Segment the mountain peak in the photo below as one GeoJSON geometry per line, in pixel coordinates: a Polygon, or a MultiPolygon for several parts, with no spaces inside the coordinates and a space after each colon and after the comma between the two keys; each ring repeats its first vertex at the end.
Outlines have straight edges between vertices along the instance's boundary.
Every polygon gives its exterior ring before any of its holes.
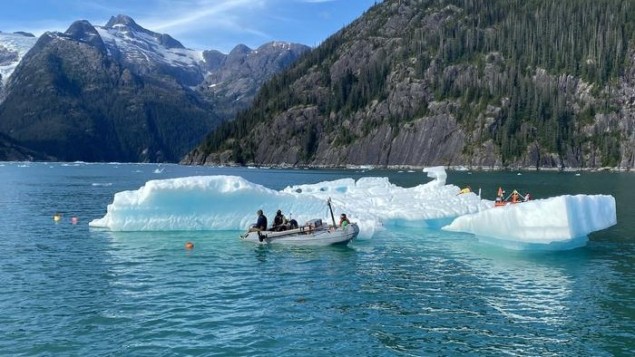
{"type": "Polygon", "coordinates": [[[230,51],[229,56],[244,55],[251,53],[253,50],[247,46],[243,44],[239,44],[236,46],[230,51]]]}
{"type": "Polygon", "coordinates": [[[118,25],[120,25],[140,30],[145,30],[137,24],[132,18],[126,15],[118,14],[120,15],[114,16],[113,15],[105,26],[107,28],[114,28],[118,25]]]}
{"type": "Polygon", "coordinates": [[[86,20],[79,20],[72,23],[65,33],[68,35],[72,36],[79,33],[89,32],[92,33],[96,33],[96,31],[92,24],[86,20]]]}
{"type": "Polygon", "coordinates": [[[101,49],[104,49],[104,45],[102,40],[100,36],[94,26],[85,20],[80,20],[74,22],[68,29],[65,33],[66,35],[75,40],[89,43],[101,49]]]}
{"type": "Polygon", "coordinates": [[[37,37],[31,33],[22,31],[17,31],[15,32],[14,33],[14,34],[19,35],[21,35],[25,37],[37,37]]]}
{"type": "Polygon", "coordinates": [[[184,49],[185,47],[178,41],[173,38],[169,35],[156,33],[147,29],[146,29],[139,25],[129,16],[120,14],[116,16],[112,16],[104,28],[115,31],[128,30],[138,33],[143,33],[155,38],[159,43],[167,48],[175,48],[184,49]]]}

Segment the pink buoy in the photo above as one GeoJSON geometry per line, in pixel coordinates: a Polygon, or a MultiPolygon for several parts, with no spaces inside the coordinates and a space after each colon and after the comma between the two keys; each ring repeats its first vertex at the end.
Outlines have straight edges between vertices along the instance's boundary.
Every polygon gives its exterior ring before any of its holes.
{"type": "Polygon", "coordinates": [[[73,224],[77,224],[78,222],[78,218],[76,216],[72,216],[74,217],[71,217],[71,223],[73,224]]]}

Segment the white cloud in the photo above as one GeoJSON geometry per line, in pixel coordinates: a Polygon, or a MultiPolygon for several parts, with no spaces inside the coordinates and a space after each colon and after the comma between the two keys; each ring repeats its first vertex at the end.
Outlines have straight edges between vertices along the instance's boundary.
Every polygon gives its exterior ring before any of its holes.
{"type": "Polygon", "coordinates": [[[235,14],[254,8],[254,3],[259,3],[249,0],[225,0],[223,1],[200,1],[190,2],[187,7],[182,7],[176,11],[171,11],[169,15],[161,14],[161,18],[157,20],[148,19],[149,25],[160,31],[180,30],[184,27],[199,26],[202,22],[211,20],[219,22],[219,19],[227,19],[235,18],[235,14]]]}
{"type": "Polygon", "coordinates": [[[268,6],[273,1],[261,0],[257,1],[251,0],[189,0],[185,1],[163,1],[158,3],[154,11],[146,16],[133,16],[139,24],[153,31],[167,33],[180,38],[191,36],[199,36],[203,33],[209,33],[211,37],[216,33],[228,33],[239,35],[255,36],[264,39],[270,39],[270,35],[256,27],[258,17],[267,11],[268,6]]]}
{"type": "Polygon", "coordinates": [[[373,0],[186,0],[66,0],[62,3],[57,1],[23,0],[26,7],[38,9],[29,13],[30,19],[0,13],[0,24],[3,31],[28,31],[38,35],[46,31],[65,31],[73,21],[84,19],[95,25],[104,25],[111,16],[121,14],[131,16],[140,25],[150,30],[171,35],[188,47],[197,46],[198,48],[227,50],[233,48],[226,44],[243,43],[251,47],[256,47],[267,41],[278,40],[315,44],[342,25],[350,21],[346,12],[351,9],[349,1],[354,1],[356,6],[373,0]],[[328,29],[326,34],[321,33],[328,29]]]}

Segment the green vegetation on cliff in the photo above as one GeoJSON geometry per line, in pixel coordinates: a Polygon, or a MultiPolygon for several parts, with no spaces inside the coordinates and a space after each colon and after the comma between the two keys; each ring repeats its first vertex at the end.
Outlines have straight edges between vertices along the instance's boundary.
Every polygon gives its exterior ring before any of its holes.
{"type": "MultiPolygon", "coordinates": [[[[378,4],[356,21],[328,39],[289,70],[276,76],[263,86],[251,108],[239,114],[236,120],[220,125],[195,152],[201,160],[218,161],[218,153],[231,152],[230,161],[241,163],[342,164],[325,158],[336,151],[354,156],[356,163],[381,164],[466,164],[544,166],[632,166],[632,148],[626,148],[632,141],[632,133],[618,130],[616,123],[632,121],[627,113],[619,113],[624,89],[630,88],[634,70],[631,60],[635,35],[635,2],[624,0],[393,0],[378,4]],[[440,117],[455,122],[464,139],[458,153],[428,156],[425,162],[398,162],[394,159],[378,162],[367,156],[352,154],[373,143],[395,152],[407,150],[400,146],[400,133],[417,122],[440,117]],[[280,159],[279,151],[263,146],[277,143],[293,154],[280,159]],[[482,148],[488,143],[493,144],[495,160],[487,159],[482,148]],[[379,138],[378,132],[390,131],[389,139],[379,138]]],[[[426,156],[424,147],[420,147],[421,155],[426,156]]]]}

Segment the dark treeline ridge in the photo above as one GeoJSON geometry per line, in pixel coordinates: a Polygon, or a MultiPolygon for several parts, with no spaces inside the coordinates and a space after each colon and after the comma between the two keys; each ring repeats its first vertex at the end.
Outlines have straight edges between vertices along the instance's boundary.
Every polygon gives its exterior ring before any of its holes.
{"type": "Polygon", "coordinates": [[[316,134],[314,125],[299,130],[294,134],[302,139],[303,159],[310,163],[317,137],[336,131],[342,121],[376,101],[386,100],[394,86],[389,83],[391,75],[406,65],[412,68],[408,73],[409,80],[420,80],[428,86],[415,106],[387,117],[367,117],[363,132],[337,134],[331,145],[347,145],[387,120],[396,129],[405,122],[427,115],[429,101],[452,101],[457,104],[452,113],[464,129],[473,129],[482,124],[477,119],[490,105],[501,108],[495,124],[487,127],[484,134],[465,147],[467,152],[488,139],[497,144],[503,164],[513,162],[535,142],[547,151],[564,155],[566,151],[582,150],[583,146],[596,148],[604,153],[602,165],[616,166],[620,159],[620,139],[615,132],[598,132],[590,136],[582,136],[580,131],[584,125],[592,123],[596,114],[613,112],[617,108],[609,95],[629,66],[632,41],[635,37],[635,1],[622,0],[388,0],[371,8],[363,17],[366,27],[363,33],[350,30],[359,23],[349,25],[302,58],[289,70],[277,75],[263,86],[251,108],[239,114],[235,120],[223,124],[210,134],[201,149],[205,153],[232,150],[236,163],[253,162],[255,139],[252,131],[255,126],[293,107],[315,106],[323,119],[316,134]],[[374,48],[358,71],[346,70],[335,76],[333,69],[345,46],[351,46],[360,36],[380,38],[380,48],[374,48]],[[593,100],[581,101],[575,92],[580,82],[587,84],[593,100]],[[390,30],[391,41],[387,40],[386,24],[401,15],[406,26],[390,30]],[[298,84],[310,73],[313,90],[298,90],[298,84]]]}

